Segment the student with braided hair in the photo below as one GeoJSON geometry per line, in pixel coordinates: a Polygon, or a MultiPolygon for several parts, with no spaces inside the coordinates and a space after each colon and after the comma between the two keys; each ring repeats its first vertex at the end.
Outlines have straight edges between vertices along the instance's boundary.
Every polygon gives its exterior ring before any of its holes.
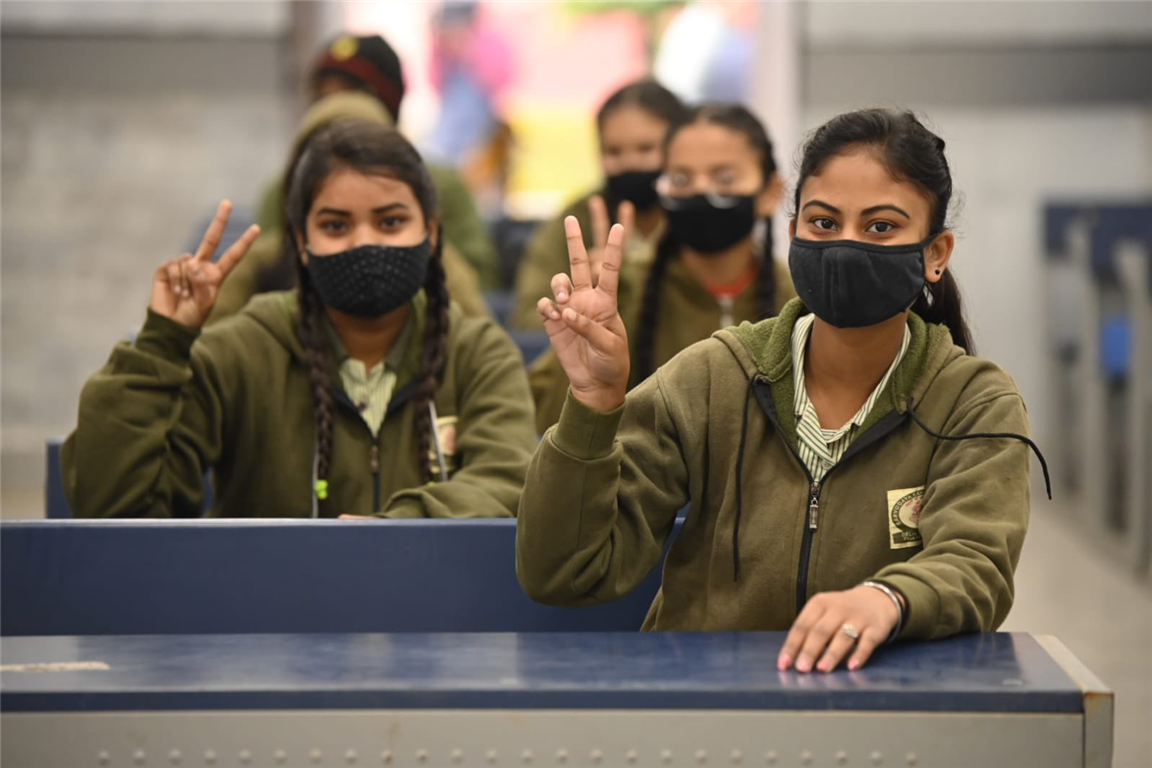
{"type": "MultiPolygon", "coordinates": [[[[786,266],[772,257],[772,217],[783,195],[783,186],[767,131],[756,117],[743,106],[714,104],[695,108],[669,130],[666,138],[664,171],[656,183],[667,226],[651,262],[639,280],[626,280],[622,270],[618,304],[632,344],[633,367],[629,386],[636,386],[680,351],[725,327],[774,316],[795,294],[786,266]]],[[[534,364],[529,376],[536,405],[536,429],[541,433],[558,421],[570,382],[555,352],[549,351],[534,364]]],[[[595,249],[588,254],[596,262],[601,251],[595,249]]]]}
{"type": "Polygon", "coordinates": [[[436,190],[416,149],[392,128],[364,120],[337,120],[313,135],[292,172],[286,204],[289,237],[295,250],[298,289],[256,296],[241,313],[201,330],[222,284],[258,234],[254,226],[216,262],[211,261],[231,208],[223,202],[197,253],[167,262],[155,273],[147,322],[134,342],[121,344],[81,393],[78,425],[62,451],[66,490],[76,514],[89,517],[188,517],[201,515],[204,471],[214,472],[215,502],[209,514],[225,517],[506,517],[514,514],[534,440],[529,390],[518,349],[492,320],[465,317],[446,294],[436,190]]]}

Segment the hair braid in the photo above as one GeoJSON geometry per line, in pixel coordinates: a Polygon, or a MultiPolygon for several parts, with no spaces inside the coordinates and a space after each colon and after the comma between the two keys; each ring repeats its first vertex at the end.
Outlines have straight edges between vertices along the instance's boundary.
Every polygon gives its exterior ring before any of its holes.
{"type": "Polygon", "coordinates": [[[778,289],[773,251],[774,242],[773,237],[773,219],[769,216],[764,219],[765,224],[763,250],[758,269],[757,280],[757,321],[773,317],[778,313],[778,289]]]}
{"type": "Polygon", "coordinates": [[[671,235],[665,234],[658,246],[647,276],[641,307],[636,345],[636,382],[642,381],[655,370],[655,337],[656,327],[659,320],[660,296],[664,277],[671,261],[680,252],[680,245],[671,235]]]}
{"type": "MultiPolygon", "coordinates": [[[[316,432],[316,481],[327,482],[331,468],[335,411],[332,381],[329,368],[329,358],[322,322],[323,307],[306,267],[298,257],[296,261],[299,292],[298,330],[308,365],[314,400],[316,432]]],[[[327,494],[314,487],[313,492],[317,494],[319,509],[323,510],[327,494]]]]}
{"type": "Polygon", "coordinates": [[[443,231],[437,233],[436,245],[428,266],[424,285],[427,301],[425,331],[419,371],[417,379],[420,383],[414,401],[417,442],[417,452],[423,483],[434,479],[429,457],[434,445],[434,429],[429,408],[434,399],[439,379],[445,365],[450,304],[442,258],[443,231]]]}

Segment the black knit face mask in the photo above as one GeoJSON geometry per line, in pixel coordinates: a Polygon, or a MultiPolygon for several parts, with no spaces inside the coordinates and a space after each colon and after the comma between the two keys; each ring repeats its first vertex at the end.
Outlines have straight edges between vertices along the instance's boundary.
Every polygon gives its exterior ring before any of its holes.
{"type": "Polygon", "coordinates": [[[723,196],[700,194],[682,198],[662,196],[661,203],[666,211],[670,235],[678,242],[703,255],[712,255],[722,253],[751,235],[756,219],[756,197],[751,195],[723,196]]]}
{"type": "Polygon", "coordinates": [[[630,201],[638,211],[650,210],[658,201],[658,196],[655,185],[662,172],[656,169],[655,171],[628,171],[607,177],[606,184],[609,198],[615,202],[630,201]]]}
{"type": "Polygon", "coordinates": [[[431,252],[431,241],[427,238],[415,246],[364,245],[331,255],[319,256],[309,250],[308,270],[321,299],[326,306],[349,315],[367,318],[384,316],[411,301],[424,283],[431,252]]]}
{"type": "Polygon", "coordinates": [[[837,328],[867,327],[887,320],[908,309],[925,286],[924,250],[935,239],[934,235],[919,243],[899,245],[877,245],[851,240],[817,241],[793,238],[789,253],[789,265],[793,282],[799,298],[819,318],[837,328]]]}

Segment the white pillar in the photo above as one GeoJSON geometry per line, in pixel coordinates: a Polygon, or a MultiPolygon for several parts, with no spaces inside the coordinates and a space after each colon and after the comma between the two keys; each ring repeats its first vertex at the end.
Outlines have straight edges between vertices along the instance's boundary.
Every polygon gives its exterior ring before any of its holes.
{"type": "Polygon", "coordinates": [[[754,68],[749,106],[765,122],[774,145],[775,158],[788,190],[788,195],[775,220],[775,258],[786,259],[787,247],[787,213],[791,208],[790,199],[798,147],[804,132],[801,98],[802,56],[804,46],[802,21],[804,10],[799,0],[774,0],[758,3],[754,37],[754,68]]]}

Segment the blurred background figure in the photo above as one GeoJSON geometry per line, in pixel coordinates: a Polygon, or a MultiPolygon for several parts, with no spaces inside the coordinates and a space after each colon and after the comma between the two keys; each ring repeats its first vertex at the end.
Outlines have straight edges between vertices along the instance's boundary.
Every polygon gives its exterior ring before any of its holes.
{"type": "Polygon", "coordinates": [[[489,188],[490,178],[503,174],[511,138],[510,126],[504,121],[502,102],[515,75],[514,51],[502,31],[486,19],[478,3],[473,1],[445,2],[433,19],[431,55],[429,61],[429,78],[440,97],[440,114],[425,144],[429,157],[458,169],[472,179],[472,189],[489,188]]]}

